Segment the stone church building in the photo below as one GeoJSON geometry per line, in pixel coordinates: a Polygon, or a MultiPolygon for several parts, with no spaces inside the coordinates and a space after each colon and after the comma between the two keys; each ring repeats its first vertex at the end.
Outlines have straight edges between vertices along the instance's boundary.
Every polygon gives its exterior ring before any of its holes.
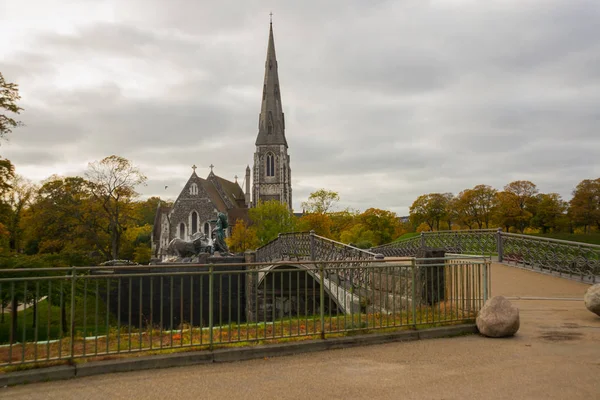
{"type": "Polygon", "coordinates": [[[154,257],[161,258],[165,257],[168,244],[173,238],[180,238],[189,241],[199,231],[209,236],[219,211],[228,215],[229,228],[227,234],[231,235],[231,229],[239,218],[248,222],[248,209],[264,201],[274,200],[287,204],[291,211],[292,203],[291,172],[287,141],[285,135],[285,122],[281,99],[277,60],[275,50],[272,22],[270,22],[263,89],[252,175],[252,186],[249,165],[245,172],[245,190],[237,183],[237,178],[232,182],[216,175],[211,164],[211,171],[206,179],[199,177],[194,166],[192,174],[172,206],[159,205],[155,218],[152,237],[152,249],[154,257]]]}

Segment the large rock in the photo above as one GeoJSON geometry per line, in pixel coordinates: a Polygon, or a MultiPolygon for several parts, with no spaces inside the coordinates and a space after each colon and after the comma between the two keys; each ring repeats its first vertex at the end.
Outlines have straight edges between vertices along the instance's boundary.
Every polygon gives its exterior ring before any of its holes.
{"type": "Polygon", "coordinates": [[[518,308],[514,307],[504,296],[495,296],[488,300],[479,312],[476,321],[477,327],[482,335],[490,337],[504,337],[514,335],[518,330],[520,326],[519,312],[518,308]]]}
{"type": "Polygon", "coordinates": [[[600,284],[595,284],[588,289],[584,297],[584,301],[587,309],[596,314],[600,316],[600,284]]]}

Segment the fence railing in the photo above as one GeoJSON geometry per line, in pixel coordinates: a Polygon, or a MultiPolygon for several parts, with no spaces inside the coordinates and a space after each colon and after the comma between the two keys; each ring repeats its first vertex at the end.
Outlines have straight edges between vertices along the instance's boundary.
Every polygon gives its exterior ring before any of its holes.
{"type": "Polygon", "coordinates": [[[349,261],[238,264],[55,268],[24,270],[0,270],[1,321],[0,326],[0,366],[153,351],[164,349],[207,349],[234,344],[266,343],[281,339],[322,338],[358,331],[364,332],[472,321],[489,294],[489,260],[454,256],[441,259],[405,259],[393,262],[369,260],[358,266],[349,261]],[[369,280],[358,281],[351,279],[357,272],[369,280]]]}
{"type": "Polygon", "coordinates": [[[454,231],[422,232],[419,236],[373,248],[371,252],[382,254],[387,257],[410,256],[415,256],[420,248],[427,247],[441,248],[451,253],[496,256],[500,262],[510,263],[526,268],[548,272],[571,278],[593,283],[600,281],[600,246],[591,244],[553,239],[524,235],[506,233],[499,229],[484,229],[480,230],[454,231]]]}
{"type": "Polygon", "coordinates": [[[256,260],[260,262],[266,262],[286,260],[294,260],[298,261],[307,260],[333,261],[340,260],[362,260],[373,259],[376,254],[366,250],[361,249],[339,242],[317,235],[313,231],[309,232],[289,233],[282,234],[267,244],[257,249],[256,254],[256,260]]]}

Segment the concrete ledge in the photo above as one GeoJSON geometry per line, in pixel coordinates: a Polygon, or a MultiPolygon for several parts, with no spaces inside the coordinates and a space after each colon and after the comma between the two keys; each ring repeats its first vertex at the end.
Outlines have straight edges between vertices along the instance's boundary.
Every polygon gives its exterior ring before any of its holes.
{"type": "Polygon", "coordinates": [[[327,350],[329,348],[327,340],[311,340],[309,341],[304,341],[281,343],[269,345],[250,347],[236,348],[215,350],[213,353],[214,357],[214,362],[226,362],[239,361],[262,358],[269,357],[287,356],[296,354],[327,350]]]}
{"type": "Polygon", "coordinates": [[[479,332],[475,324],[465,324],[467,325],[462,325],[441,327],[428,329],[427,330],[417,331],[419,339],[430,339],[448,337],[470,334],[475,334],[479,332]]]}
{"type": "Polygon", "coordinates": [[[395,332],[378,333],[332,338],[321,340],[312,340],[289,342],[258,346],[221,349],[210,351],[194,351],[179,353],[153,355],[112,360],[96,361],[78,364],[74,366],[62,366],[34,369],[9,373],[0,375],[0,387],[4,386],[52,380],[59,380],[100,374],[205,364],[216,362],[230,362],[271,357],[285,356],[334,349],[381,344],[393,342],[448,337],[478,333],[476,324],[466,324],[427,329],[428,330],[403,330],[395,332]]]}
{"type": "Polygon", "coordinates": [[[329,344],[328,348],[333,349],[380,344],[399,341],[411,341],[419,339],[418,332],[411,330],[403,331],[385,333],[381,333],[352,336],[328,339],[325,340],[329,344]]]}
{"type": "Polygon", "coordinates": [[[97,361],[79,364],[76,367],[76,376],[79,377],[110,373],[163,368],[201,364],[213,363],[213,354],[207,351],[195,351],[193,352],[155,355],[114,360],[97,361]]]}
{"type": "Polygon", "coordinates": [[[73,378],[76,376],[76,370],[74,366],[67,365],[69,366],[58,366],[20,371],[13,372],[0,375],[0,387],[29,383],[40,382],[54,380],[61,380],[73,378]]]}

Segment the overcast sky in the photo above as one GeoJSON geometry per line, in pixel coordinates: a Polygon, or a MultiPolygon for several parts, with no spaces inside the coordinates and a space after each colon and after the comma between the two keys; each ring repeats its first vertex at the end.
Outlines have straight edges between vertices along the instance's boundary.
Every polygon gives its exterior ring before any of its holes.
{"type": "Polygon", "coordinates": [[[13,161],[18,173],[37,182],[53,174],[81,175],[89,162],[114,154],[128,158],[148,176],[148,185],[140,189],[141,195],[175,199],[196,164],[201,177],[208,174],[211,162],[217,174],[231,180],[236,174],[243,178],[246,165],[252,163],[257,132],[270,10],[272,14],[292,174],[294,209],[319,187],[339,191],[341,207],[389,209],[405,216],[417,195],[432,192],[454,192],[485,183],[500,189],[512,180],[531,179],[542,192],[559,192],[567,201],[579,180],[600,177],[600,0],[395,0],[212,1],[200,0],[0,0],[0,69],[7,81],[20,84],[23,128],[18,128],[0,148],[0,155],[13,161]]]}

